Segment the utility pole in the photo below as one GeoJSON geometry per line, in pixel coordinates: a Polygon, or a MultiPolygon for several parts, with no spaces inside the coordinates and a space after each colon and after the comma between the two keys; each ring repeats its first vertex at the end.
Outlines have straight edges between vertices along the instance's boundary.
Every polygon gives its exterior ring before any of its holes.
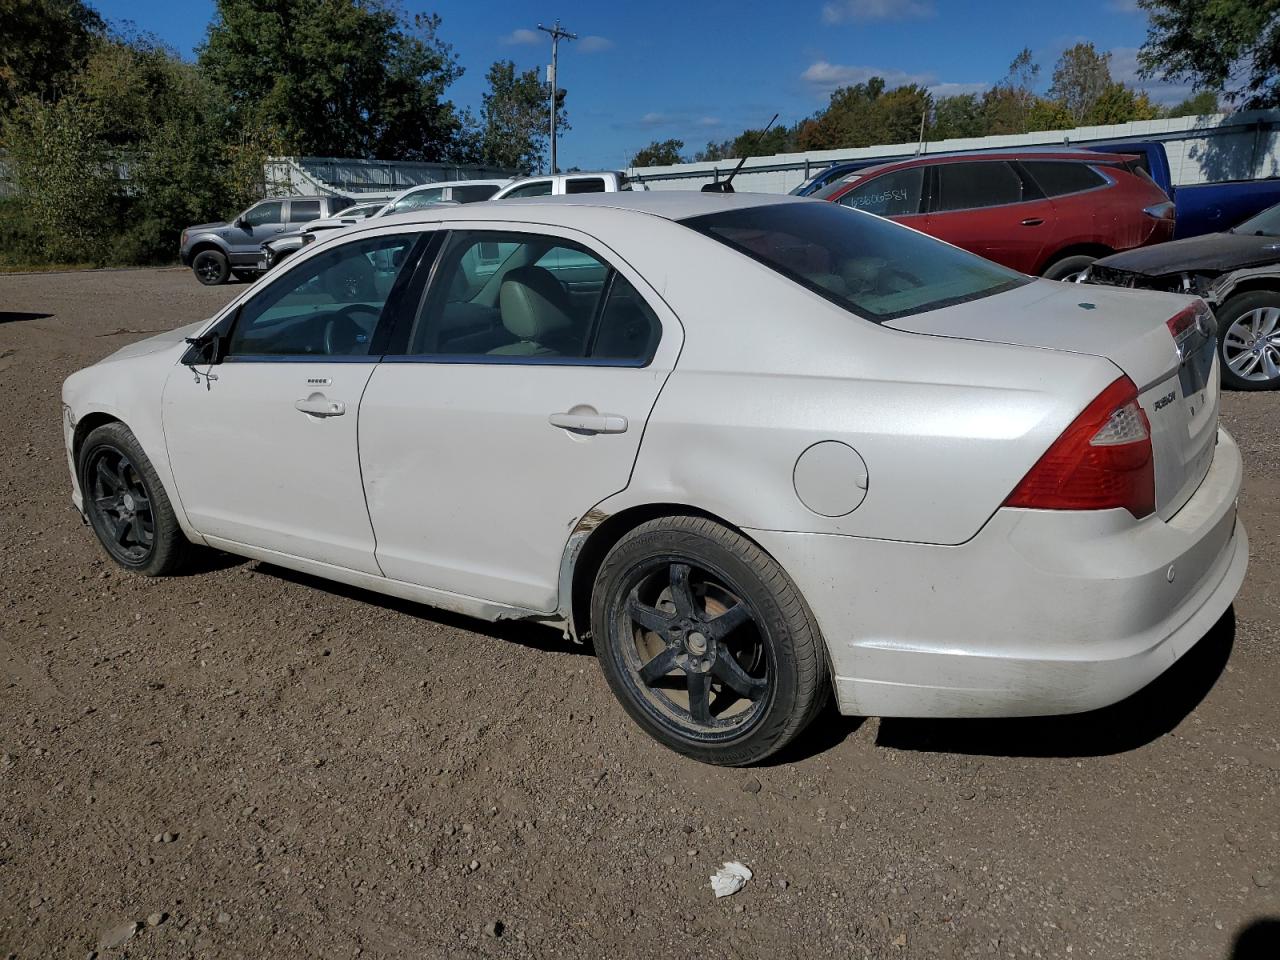
{"type": "Polygon", "coordinates": [[[558,91],[557,80],[558,44],[560,39],[577,40],[577,35],[562,28],[558,18],[553,27],[549,28],[539,23],[538,30],[548,33],[552,39],[552,55],[549,70],[550,104],[550,174],[557,174],[557,145],[556,122],[558,91]]]}

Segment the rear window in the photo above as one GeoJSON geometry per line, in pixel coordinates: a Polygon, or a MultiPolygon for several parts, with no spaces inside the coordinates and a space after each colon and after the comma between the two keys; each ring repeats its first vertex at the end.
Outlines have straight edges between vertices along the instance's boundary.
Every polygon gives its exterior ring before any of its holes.
{"type": "Polygon", "coordinates": [[[596,177],[592,178],[571,178],[566,181],[566,194],[574,194],[600,192],[605,192],[605,181],[601,178],[596,177]]]}
{"type": "Polygon", "coordinates": [[[1101,174],[1085,163],[1065,161],[1024,161],[1024,166],[1046,196],[1053,197],[1086,191],[1105,185],[1107,181],[1101,174]]]}
{"type": "Polygon", "coordinates": [[[294,199],[290,202],[289,217],[289,222],[306,222],[320,218],[321,214],[321,200],[298,200],[294,199]]]}
{"type": "Polygon", "coordinates": [[[932,209],[937,212],[970,209],[1014,203],[1039,198],[1039,191],[1033,188],[1028,192],[1021,178],[1011,165],[1002,161],[945,163],[937,165],[938,188],[932,209]]]}
{"type": "Polygon", "coordinates": [[[462,203],[468,203],[486,200],[493,196],[499,189],[498,185],[488,184],[490,185],[455,185],[452,189],[452,195],[454,199],[462,203]]]}
{"type": "Polygon", "coordinates": [[[993,295],[1030,282],[1030,278],[887,220],[824,202],[797,201],[733,210],[682,220],[683,224],[730,247],[859,316],[877,323],[993,295]]]}

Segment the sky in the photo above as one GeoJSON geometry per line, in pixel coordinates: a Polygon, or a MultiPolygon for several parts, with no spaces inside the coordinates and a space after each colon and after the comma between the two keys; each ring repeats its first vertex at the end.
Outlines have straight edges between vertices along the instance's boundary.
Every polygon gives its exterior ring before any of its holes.
{"type": "MultiPolygon", "coordinates": [[[[1026,45],[1041,65],[1041,87],[1047,87],[1054,63],[1063,49],[1085,39],[1111,54],[1113,77],[1147,89],[1158,103],[1174,103],[1188,94],[1185,88],[1136,81],[1136,54],[1146,35],[1146,17],[1133,0],[991,0],[982,4],[936,0],[690,0],[637,3],[564,0],[546,5],[488,0],[401,0],[406,13],[435,12],[442,17],[440,36],[453,46],[467,72],[447,93],[454,102],[478,113],[487,69],[495,59],[513,59],[519,68],[544,68],[550,57],[550,39],[535,28],[559,18],[580,39],[561,43],[559,69],[571,127],[559,140],[559,166],[591,169],[624,167],[633,151],[653,140],[682,139],[687,154],[766,122],[777,111],[788,125],[822,108],[835,87],[882,75],[890,85],[918,81],[940,94],[980,91],[1005,75],[1010,61],[1026,45]]],[[[129,21],[192,58],[215,10],[213,0],[90,0],[108,21],[129,21]]]]}

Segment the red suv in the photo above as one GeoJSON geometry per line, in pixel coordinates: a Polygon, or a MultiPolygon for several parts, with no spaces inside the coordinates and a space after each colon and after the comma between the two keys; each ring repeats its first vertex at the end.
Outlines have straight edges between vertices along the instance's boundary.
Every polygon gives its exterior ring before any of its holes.
{"type": "Polygon", "coordinates": [[[1174,224],[1174,204],[1139,167],[1137,157],[1081,151],[1025,151],[924,157],[865,168],[816,192],[812,196],[893,219],[1019,271],[1054,279],[1070,279],[1096,259],[1116,252],[1172,239],[1174,224]]]}

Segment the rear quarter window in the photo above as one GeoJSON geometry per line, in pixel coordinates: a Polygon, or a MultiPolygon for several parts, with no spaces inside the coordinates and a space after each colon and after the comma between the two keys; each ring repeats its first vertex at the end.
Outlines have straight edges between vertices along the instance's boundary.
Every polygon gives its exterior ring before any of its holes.
{"type": "Polygon", "coordinates": [[[1023,165],[1047,197],[1056,197],[1093,189],[1105,185],[1107,181],[1103,176],[1086,163],[1065,161],[1024,161],[1023,165]]]}

